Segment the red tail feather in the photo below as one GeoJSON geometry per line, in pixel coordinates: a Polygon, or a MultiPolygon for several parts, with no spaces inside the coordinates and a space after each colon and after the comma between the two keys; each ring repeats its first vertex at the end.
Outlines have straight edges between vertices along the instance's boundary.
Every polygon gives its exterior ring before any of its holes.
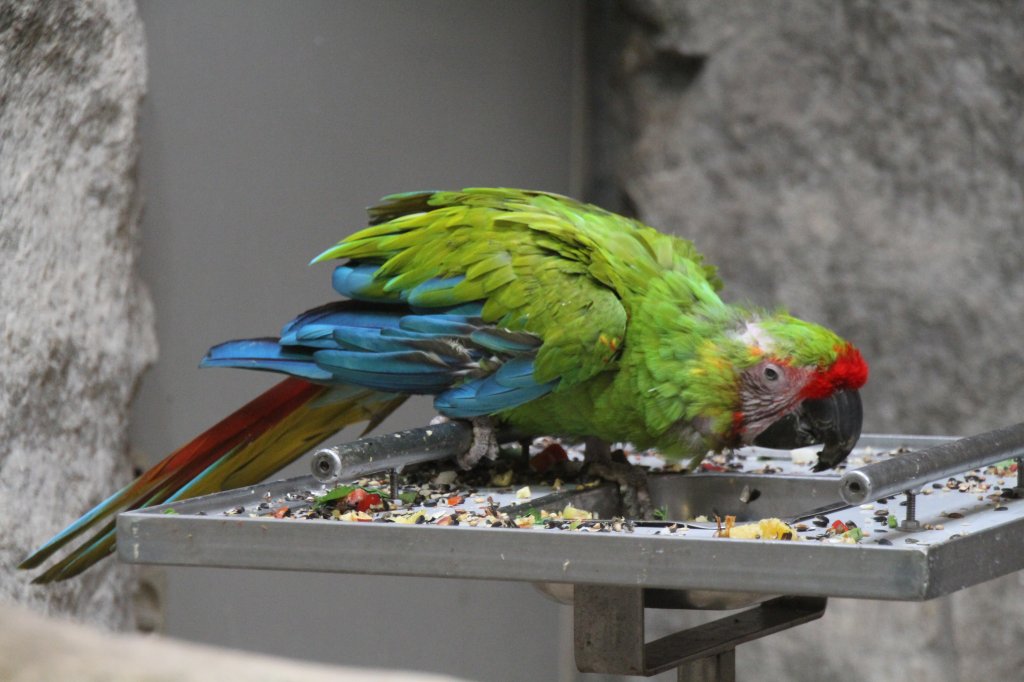
{"type": "MultiPolygon", "coordinates": [[[[290,376],[169,455],[134,481],[80,518],[23,561],[18,568],[35,568],[65,545],[118,512],[158,504],[178,495],[183,499],[232,487],[256,484],[292,461],[310,448],[349,424],[361,421],[377,423],[404,401],[405,397],[366,389],[353,391],[347,388],[318,385],[290,376]],[[339,398],[326,395],[336,388],[347,391],[339,398]]],[[[112,520],[80,543],[63,559],[36,578],[34,582],[62,580],[76,575],[113,551],[114,534],[112,520]]]]}

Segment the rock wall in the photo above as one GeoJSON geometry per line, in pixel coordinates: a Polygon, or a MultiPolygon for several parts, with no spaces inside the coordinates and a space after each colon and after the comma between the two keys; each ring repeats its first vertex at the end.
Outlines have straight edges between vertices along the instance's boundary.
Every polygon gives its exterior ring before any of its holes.
{"type": "MultiPolygon", "coordinates": [[[[864,392],[866,431],[963,435],[1021,421],[1024,410],[1024,384],[1018,340],[1024,330],[1024,12],[1021,2],[736,2],[635,0],[589,6],[593,162],[592,199],[690,238],[722,269],[727,298],[788,307],[794,313],[829,325],[860,345],[873,373],[864,392]]],[[[972,670],[1014,678],[1024,663],[1024,652],[1008,644],[1024,636],[1014,605],[1024,597],[1022,578],[1012,576],[923,605],[834,601],[823,622],[739,648],[741,679],[973,679],[972,670]]]]}
{"type": "Polygon", "coordinates": [[[156,355],[152,305],[136,274],[138,216],[135,168],[138,153],[137,116],[146,78],[143,31],[132,0],[0,0],[0,445],[0,559],[7,569],[0,573],[0,597],[25,602],[44,612],[60,612],[112,626],[125,626],[131,619],[132,571],[109,562],[79,580],[54,586],[29,586],[31,575],[12,568],[30,551],[130,477],[127,437],[128,406],[138,377],[156,355]]]}

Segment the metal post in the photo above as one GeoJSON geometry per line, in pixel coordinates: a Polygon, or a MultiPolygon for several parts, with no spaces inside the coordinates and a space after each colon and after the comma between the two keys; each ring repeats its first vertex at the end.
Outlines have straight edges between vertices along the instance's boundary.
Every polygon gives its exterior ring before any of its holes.
{"type": "Polygon", "coordinates": [[[735,648],[728,651],[714,656],[710,656],[683,664],[677,670],[677,682],[736,682],[735,648]]]}
{"type": "Polygon", "coordinates": [[[822,617],[827,599],[816,597],[780,597],[744,611],[649,642],[645,642],[644,621],[644,588],[635,587],[576,585],[574,589],[574,644],[577,667],[584,672],[592,672],[648,676],[676,668],[678,679],[687,682],[735,682],[735,646],[822,617]]]}

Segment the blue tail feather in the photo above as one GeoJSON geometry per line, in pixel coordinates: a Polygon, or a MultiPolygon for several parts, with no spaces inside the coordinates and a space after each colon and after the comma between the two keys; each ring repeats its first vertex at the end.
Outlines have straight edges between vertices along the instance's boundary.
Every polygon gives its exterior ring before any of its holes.
{"type": "Polygon", "coordinates": [[[61,543],[64,538],[75,533],[80,529],[89,526],[94,519],[114,506],[114,501],[125,494],[128,486],[125,486],[95,506],[85,514],[52,538],[44,545],[36,550],[36,554],[46,554],[49,548],[61,543]]]}

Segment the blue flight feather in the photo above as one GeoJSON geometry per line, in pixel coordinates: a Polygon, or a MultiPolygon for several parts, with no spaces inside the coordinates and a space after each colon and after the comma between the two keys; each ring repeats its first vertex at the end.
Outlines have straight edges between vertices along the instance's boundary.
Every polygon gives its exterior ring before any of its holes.
{"type": "Polygon", "coordinates": [[[361,371],[370,371],[397,374],[420,374],[451,373],[450,367],[436,356],[425,352],[412,350],[395,352],[328,351],[317,351],[314,356],[317,363],[334,369],[339,368],[361,371]]]}
{"type": "Polygon", "coordinates": [[[492,328],[480,328],[470,334],[470,341],[478,345],[495,352],[508,354],[515,353],[525,353],[535,351],[541,344],[540,339],[524,333],[512,334],[504,334],[492,328]]]}
{"type": "Polygon", "coordinates": [[[211,348],[200,363],[200,367],[230,367],[282,372],[313,381],[329,381],[332,377],[331,373],[317,367],[310,353],[281,346],[275,339],[251,339],[225,342],[211,348]]]}
{"type": "Polygon", "coordinates": [[[338,327],[327,324],[308,324],[298,328],[280,339],[279,343],[284,346],[302,346],[328,349],[337,347],[334,334],[338,327]]]}
{"type": "Polygon", "coordinates": [[[467,383],[439,394],[433,403],[439,412],[453,418],[469,418],[487,415],[521,405],[549,393],[558,384],[557,380],[542,384],[518,388],[502,386],[492,376],[467,383]]]}
{"type": "Polygon", "coordinates": [[[410,349],[403,339],[383,336],[380,329],[355,328],[351,327],[343,328],[334,327],[332,336],[336,349],[378,352],[388,352],[406,350],[410,349]]]}
{"type": "Polygon", "coordinates": [[[281,337],[283,343],[293,343],[296,335],[304,327],[312,325],[326,325],[344,327],[356,327],[377,328],[398,327],[400,319],[408,313],[400,308],[385,310],[371,310],[353,301],[345,301],[331,303],[303,313],[283,327],[281,337]]]}
{"type": "Polygon", "coordinates": [[[383,391],[407,393],[436,393],[450,386],[454,378],[450,368],[431,363],[424,364],[414,361],[405,361],[418,352],[392,353],[362,353],[324,350],[315,352],[314,357],[319,366],[332,373],[337,380],[353,383],[383,391]],[[392,362],[385,361],[381,356],[391,356],[392,362]],[[405,359],[397,358],[406,355],[405,359]]]}
{"type": "Polygon", "coordinates": [[[547,394],[557,386],[557,379],[540,385],[533,378],[533,358],[512,358],[505,363],[492,375],[464,383],[437,396],[434,402],[436,408],[445,415],[457,418],[468,418],[485,415],[515,407],[547,394]]]}
{"type": "Polygon", "coordinates": [[[523,357],[516,357],[505,362],[493,376],[496,382],[502,386],[514,388],[528,388],[538,386],[537,382],[533,379],[534,363],[533,358],[523,357]]]}
{"type": "Polygon", "coordinates": [[[400,329],[420,332],[440,336],[468,336],[478,328],[469,317],[458,315],[408,315],[400,319],[400,329]]]}

